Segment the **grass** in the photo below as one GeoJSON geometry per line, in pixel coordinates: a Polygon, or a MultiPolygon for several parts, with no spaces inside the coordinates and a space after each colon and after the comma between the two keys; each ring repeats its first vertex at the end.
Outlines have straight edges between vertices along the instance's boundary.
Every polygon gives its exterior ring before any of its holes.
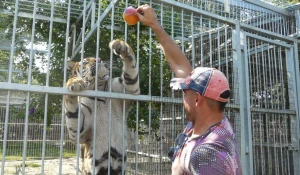
{"type": "Polygon", "coordinates": [[[17,173],[13,170],[4,170],[4,174],[15,174],[17,173]]]}
{"type": "MultiPolygon", "coordinates": [[[[37,167],[41,167],[41,165],[40,164],[32,163],[25,163],[25,167],[31,167],[36,168],[37,167]]],[[[22,164],[19,166],[22,167],[22,164]]]]}
{"type": "MultiPolygon", "coordinates": [[[[12,141],[7,143],[6,155],[5,156],[6,160],[22,160],[23,154],[23,141],[17,142],[19,141],[12,141]]],[[[27,160],[34,159],[41,159],[42,155],[42,144],[41,140],[36,142],[28,142],[27,145],[26,154],[26,158],[27,160]]],[[[52,143],[46,143],[45,148],[45,158],[59,158],[60,154],[60,147],[57,146],[52,143]]],[[[71,144],[71,146],[68,145],[63,148],[62,158],[66,158],[75,157],[76,153],[74,148],[71,144]]],[[[0,142],[0,157],[2,157],[3,149],[3,143],[0,142]]]]}

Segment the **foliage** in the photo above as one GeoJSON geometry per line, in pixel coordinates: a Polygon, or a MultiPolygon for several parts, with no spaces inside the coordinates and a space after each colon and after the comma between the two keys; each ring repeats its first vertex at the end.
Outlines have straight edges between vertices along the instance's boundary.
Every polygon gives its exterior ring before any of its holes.
{"type": "Polygon", "coordinates": [[[291,4],[295,4],[300,2],[300,0],[263,0],[265,1],[280,7],[285,7],[291,5],[291,4]]]}
{"type": "MultiPolygon", "coordinates": [[[[68,58],[71,58],[72,37],[69,40],[67,51],[65,48],[66,24],[54,22],[52,33],[51,52],[49,55],[50,61],[47,65],[48,56],[48,52],[32,52],[29,47],[31,46],[32,29],[34,28],[34,45],[45,45],[45,42],[48,42],[50,33],[50,22],[37,19],[33,25],[33,19],[19,17],[17,22],[16,41],[17,48],[14,57],[15,68],[23,71],[23,78],[19,80],[14,79],[15,83],[19,83],[55,87],[63,87],[64,62],[65,52],[68,51],[68,58]],[[46,77],[49,76],[48,83],[46,77]]],[[[150,94],[153,96],[160,96],[168,93],[169,89],[168,84],[161,86],[161,81],[168,82],[171,77],[171,72],[165,59],[161,59],[161,51],[157,48],[157,41],[149,43],[149,35],[144,35],[140,34],[138,39],[137,26],[128,26],[128,32],[127,41],[137,54],[137,42],[139,39],[139,65],[141,94],[150,94]],[[149,72],[149,65],[151,62],[151,72],[149,72]],[[163,75],[157,74],[163,70],[163,75]],[[150,53],[149,46],[153,48],[150,53]],[[148,60],[151,55],[151,61],[148,60]],[[151,84],[148,83],[151,78],[151,84]]],[[[30,93],[28,108],[29,118],[44,120],[45,110],[45,104],[47,104],[47,122],[48,126],[51,124],[52,116],[61,110],[62,96],[48,94],[48,100],[45,101],[46,94],[38,93],[30,93]]],[[[113,32],[113,38],[119,38],[125,40],[124,32],[115,30],[111,31],[103,22],[100,32],[100,48],[97,48],[97,31],[92,35],[89,40],[84,46],[84,57],[95,57],[98,49],[100,58],[107,61],[110,61],[110,52],[108,45],[111,39],[111,32],[113,32]]],[[[139,114],[136,113],[136,103],[133,103],[132,109],[130,109],[127,123],[130,128],[136,128],[136,122],[145,121],[145,125],[149,125],[149,116],[151,116],[151,126],[154,132],[158,130],[159,126],[159,116],[160,104],[151,103],[151,114],[148,109],[150,102],[139,102],[139,114]],[[139,121],[135,121],[138,115],[139,121]]],[[[114,54],[113,59],[113,77],[120,76],[122,62],[114,54]]],[[[13,16],[6,16],[7,20],[10,24],[5,24],[6,36],[10,40],[13,32],[13,16]]],[[[71,19],[70,23],[73,27],[76,26],[76,38],[79,37],[82,25],[81,21],[76,23],[75,19],[71,19]]],[[[14,117],[23,117],[27,106],[24,104],[20,112],[14,112],[14,117]]],[[[77,54],[73,59],[77,61],[81,60],[81,55],[77,54]]],[[[148,30],[148,27],[140,25],[140,31],[148,30]]],[[[107,6],[108,1],[102,0],[103,9],[107,6]]],[[[90,29],[90,24],[86,23],[86,34],[90,29]]],[[[122,2],[117,5],[123,8],[126,4],[122,2]]],[[[125,22],[119,27],[125,30],[125,22]]],[[[140,134],[145,134],[141,127],[139,129],[140,134]]],[[[28,1],[28,5],[34,6],[33,2],[28,1]]],[[[112,18],[111,14],[109,14],[107,19],[112,18]]],[[[131,1],[132,4],[138,4],[134,1],[131,1]]],[[[42,10],[43,7],[39,7],[38,11],[42,10]]],[[[75,0],[73,3],[81,3],[75,0]]],[[[12,106],[10,110],[15,110],[12,106]]],[[[66,5],[64,4],[55,4],[58,5],[66,5]]]]}

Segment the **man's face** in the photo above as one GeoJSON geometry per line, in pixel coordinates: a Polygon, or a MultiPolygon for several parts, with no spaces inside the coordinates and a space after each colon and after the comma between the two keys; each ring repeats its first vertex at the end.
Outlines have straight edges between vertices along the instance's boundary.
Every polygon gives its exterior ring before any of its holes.
{"type": "Polygon", "coordinates": [[[194,110],[196,106],[196,101],[197,95],[195,91],[188,89],[184,90],[183,91],[184,96],[183,99],[183,103],[186,114],[187,121],[188,120],[193,122],[196,115],[194,110]]]}

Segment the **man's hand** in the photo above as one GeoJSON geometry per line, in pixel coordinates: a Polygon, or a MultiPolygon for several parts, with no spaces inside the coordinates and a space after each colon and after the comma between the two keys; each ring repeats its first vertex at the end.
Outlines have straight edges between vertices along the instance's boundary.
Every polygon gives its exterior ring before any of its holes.
{"type": "Polygon", "coordinates": [[[158,21],[157,16],[153,8],[151,7],[147,4],[146,4],[138,7],[135,14],[143,24],[153,29],[154,30],[160,28],[160,23],[158,21]]]}

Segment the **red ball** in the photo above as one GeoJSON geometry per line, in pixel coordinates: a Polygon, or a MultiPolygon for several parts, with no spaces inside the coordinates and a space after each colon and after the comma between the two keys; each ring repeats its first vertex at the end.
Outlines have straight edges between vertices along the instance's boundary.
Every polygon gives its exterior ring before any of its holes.
{"type": "Polygon", "coordinates": [[[129,25],[134,25],[138,23],[139,22],[139,18],[135,15],[136,9],[134,7],[130,6],[126,8],[123,14],[123,18],[125,22],[129,25]]]}

